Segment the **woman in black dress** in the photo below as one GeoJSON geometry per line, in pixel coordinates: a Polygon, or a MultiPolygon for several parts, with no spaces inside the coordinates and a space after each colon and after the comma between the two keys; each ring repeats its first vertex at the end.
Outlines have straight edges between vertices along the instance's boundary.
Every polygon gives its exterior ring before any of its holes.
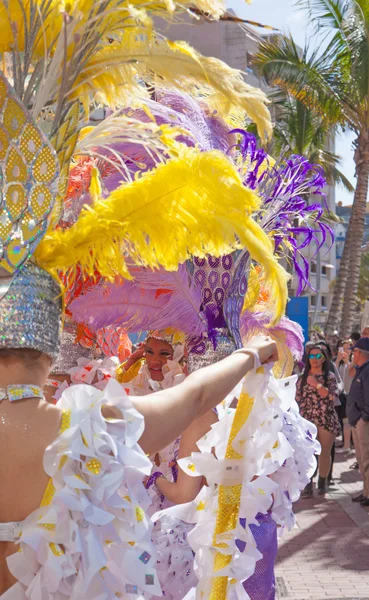
{"type": "MultiPolygon", "coordinates": [[[[331,464],[331,449],[340,430],[339,422],[335,408],[335,402],[339,392],[336,376],[330,370],[329,359],[326,349],[322,346],[318,344],[309,347],[306,357],[304,370],[298,381],[297,386],[296,399],[299,405],[301,416],[315,424],[318,430],[318,439],[321,445],[321,452],[318,462],[319,475],[318,484],[318,493],[323,496],[327,490],[327,481],[331,464]]],[[[312,481],[307,490],[308,495],[312,495],[312,481]]]]}

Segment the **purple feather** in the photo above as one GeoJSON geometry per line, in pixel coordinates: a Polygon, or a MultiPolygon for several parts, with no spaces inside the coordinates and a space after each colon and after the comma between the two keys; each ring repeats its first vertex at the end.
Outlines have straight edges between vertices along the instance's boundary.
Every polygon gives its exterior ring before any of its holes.
{"type": "Polygon", "coordinates": [[[273,317],[264,311],[260,312],[245,311],[241,314],[240,321],[240,325],[241,335],[243,339],[248,339],[255,335],[269,335],[277,334],[281,332],[285,333],[286,344],[296,360],[301,360],[304,352],[304,335],[301,326],[297,323],[284,316],[276,327],[268,327],[273,317]]]}

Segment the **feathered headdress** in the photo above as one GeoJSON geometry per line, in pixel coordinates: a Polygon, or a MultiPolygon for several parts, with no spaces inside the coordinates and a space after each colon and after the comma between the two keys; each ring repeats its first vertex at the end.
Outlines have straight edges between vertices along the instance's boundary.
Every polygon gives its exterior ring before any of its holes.
{"type": "MultiPolygon", "coordinates": [[[[77,0],[67,3],[56,0],[15,0],[0,0],[0,11],[2,30],[0,49],[4,55],[5,75],[0,76],[0,159],[3,173],[0,203],[0,266],[7,276],[1,278],[1,293],[5,295],[13,280],[32,254],[39,267],[59,276],[60,270],[74,269],[78,263],[90,274],[130,276],[121,255],[130,255],[134,261],[155,267],[161,264],[172,270],[193,251],[222,253],[224,249],[236,247],[239,224],[252,195],[244,192],[238,175],[224,158],[213,154],[197,156],[197,152],[177,158],[153,172],[115,191],[114,195],[86,210],[70,231],[53,230],[61,219],[71,160],[77,151],[89,151],[92,141],[88,131],[80,135],[81,124],[86,122],[90,109],[101,102],[114,108],[136,103],[152,93],[150,77],[155,74],[170,86],[190,89],[200,80],[225,103],[228,95],[230,106],[248,109],[257,116],[262,134],[271,127],[264,94],[246,85],[240,73],[215,60],[204,58],[187,46],[168,41],[154,31],[152,16],[171,16],[176,9],[187,10],[186,2],[178,5],[174,2],[150,3],[150,16],[146,4],[138,2],[128,4],[122,0],[77,0]],[[170,252],[165,257],[164,245],[154,230],[154,203],[158,206],[157,222],[166,227],[170,252]],[[225,168],[220,191],[225,194],[217,204],[211,198],[214,190],[212,172],[225,168]],[[227,203],[237,195],[234,212],[224,219],[227,203]],[[180,190],[170,181],[172,177],[184,181],[180,190]],[[171,197],[170,210],[164,215],[164,203],[171,197]],[[170,193],[162,183],[167,176],[170,193]],[[174,228],[167,228],[171,218],[174,228]]],[[[172,144],[171,134],[155,125],[130,124],[130,139],[143,145],[155,161],[164,163],[174,155],[163,150],[172,144]]],[[[221,4],[200,0],[192,4],[218,18],[222,10],[221,4]]],[[[112,119],[94,133],[100,140],[117,131],[116,122],[112,119]]],[[[90,188],[93,199],[98,200],[101,194],[97,177],[92,177],[90,188]]]]}
{"type": "MultiPolygon", "coordinates": [[[[131,110],[126,114],[142,123],[168,127],[179,133],[177,140],[184,143],[190,148],[197,147],[205,152],[217,149],[228,155],[235,165],[245,186],[253,189],[261,196],[262,201],[254,213],[254,218],[270,238],[276,251],[289,259],[300,282],[299,292],[308,281],[308,272],[302,249],[314,240],[320,248],[330,230],[321,219],[323,208],[316,203],[310,204],[308,198],[311,193],[321,193],[325,182],[318,167],[312,165],[303,157],[295,156],[276,162],[257,146],[255,137],[239,128],[229,131],[229,126],[213,112],[204,99],[195,99],[182,92],[173,92],[156,88],[155,95],[156,101],[149,100],[145,110],[131,110]]],[[[136,274],[136,281],[129,286],[119,282],[98,288],[73,303],[72,310],[75,318],[90,324],[93,329],[104,324],[119,323],[131,330],[145,329],[151,325],[161,327],[173,324],[191,335],[200,336],[206,329],[205,321],[200,317],[201,291],[193,285],[189,290],[186,270],[182,269],[175,282],[173,275],[162,270],[144,270],[136,274]],[[166,294],[156,295],[156,289],[166,290],[166,294]]],[[[129,170],[137,171],[138,164],[151,165],[154,159],[150,153],[136,144],[126,143],[115,148],[129,170]]],[[[104,178],[104,186],[112,188],[116,185],[117,174],[111,174],[104,178]]],[[[273,304],[273,300],[264,284],[264,303],[273,304]]],[[[175,153],[180,147],[174,143],[170,150],[175,153]]],[[[256,303],[259,295],[258,290],[250,307],[256,303]]],[[[249,285],[248,298],[253,286],[249,285]]]]}

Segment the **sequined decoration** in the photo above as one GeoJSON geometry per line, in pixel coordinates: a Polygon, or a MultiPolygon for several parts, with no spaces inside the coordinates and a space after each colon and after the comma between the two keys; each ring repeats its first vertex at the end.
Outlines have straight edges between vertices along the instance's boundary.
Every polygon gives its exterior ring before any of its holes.
{"type": "Polygon", "coordinates": [[[19,348],[28,348],[40,351],[48,355],[54,360],[58,354],[61,325],[61,303],[59,286],[49,274],[29,261],[15,275],[8,290],[0,300],[0,348],[14,349],[19,348]]]}
{"type": "MultiPolygon", "coordinates": [[[[228,531],[235,529],[239,513],[242,484],[232,486],[219,485],[217,518],[213,541],[214,546],[223,549],[227,547],[224,543],[217,543],[217,536],[228,531]]],[[[233,447],[233,442],[242,427],[250,416],[254,401],[248,394],[242,393],[239,398],[227,446],[226,455],[226,459],[242,459],[241,455],[236,452],[233,447]]],[[[216,576],[216,573],[229,565],[232,559],[232,555],[219,552],[214,556],[214,570],[215,576],[212,581],[212,585],[209,600],[226,600],[229,580],[227,576],[216,576]]]]}
{"type": "Polygon", "coordinates": [[[77,325],[70,321],[66,316],[64,323],[64,325],[60,340],[60,350],[56,361],[52,368],[51,375],[65,375],[73,367],[75,367],[79,358],[86,358],[90,360],[94,359],[94,348],[83,348],[77,341],[77,325]]]}
{"type": "Polygon", "coordinates": [[[60,167],[60,174],[58,184],[58,191],[52,211],[50,223],[55,228],[62,216],[64,204],[64,199],[66,192],[68,181],[70,161],[76,145],[79,133],[79,102],[75,101],[69,108],[65,116],[61,125],[55,134],[51,137],[50,142],[56,151],[60,167]]]}
{"type": "Polygon", "coordinates": [[[216,330],[216,348],[214,348],[213,340],[205,339],[201,341],[201,353],[194,352],[190,349],[188,356],[188,369],[190,373],[201,368],[215,363],[232,354],[237,348],[233,339],[232,338],[228,329],[216,330]]]}
{"type": "Polygon", "coordinates": [[[139,560],[144,564],[146,565],[149,561],[151,557],[151,555],[146,551],[140,555],[139,560]]]}
{"type": "Polygon", "coordinates": [[[242,312],[244,302],[248,287],[248,264],[250,260],[249,253],[247,252],[241,252],[235,262],[234,276],[233,275],[228,293],[224,303],[223,310],[228,327],[236,344],[237,348],[241,348],[243,346],[240,333],[240,316],[242,312]]]}
{"type": "MultiPolygon", "coordinates": [[[[45,491],[41,502],[40,507],[49,506],[54,496],[56,490],[52,480],[50,477],[47,487],[45,491]]],[[[62,415],[61,422],[59,430],[59,436],[70,427],[71,421],[71,410],[63,410],[62,415]]],[[[61,463],[65,457],[64,456],[61,459],[61,463]]]]}
{"type": "Polygon", "coordinates": [[[32,119],[23,105],[18,99],[3,74],[0,71],[0,266],[13,274],[32,254],[47,230],[50,213],[54,205],[58,186],[59,168],[56,154],[48,140],[32,119]]]}
{"type": "Polygon", "coordinates": [[[60,435],[70,428],[71,424],[71,410],[63,410],[61,424],[59,431],[59,435],[60,435]]]}
{"type": "Polygon", "coordinates": [[[42,389],[38,386],[34,385],[22,384],[17,385],[9,385],[6,389],[0,388],[0,401],[5,398],[8,398],[11,403],[18,400],[23,400],[33,398],[45,398],[42,389]]]}
{"type": "Polygon", "coordinates": [[[92,459],[86,463],[86,469],[92,473],[93,474],[97,475],[99,474],[101,470],[102,464],[99,460],[95,459],[92,459]]]}
{"type": "Polygon", "coordinates": [[[51,478],[49,481],[41,502],[40,507],[48,506],[50,505],[55,493],[55,487],[51,478]]]}
{"type": "MultiPolygon", "coordinates": [[[[250,524],[250,529],[256,541],[257,548],[262,555],[262,558],[256,562],[255,570],[254,574],[241,584],[252,600],[275,600],[275,584],[274,567],[277,555],[278,546],[277,539],[277,526],[270,513],[266,514],[258,513],[256,517],[258,525],[250,524]]],[[[242,553],[244,550],[244,542],[237,540],[236,543],[238,548],[242,553]]],[[[240,519],[241,525],[246,527],[246,519],[240,519]]]]}
{"type": "Polygon", "coordinates": [[[191,278],[202,291],[202,311],[203,317],[207,323],[208,336],[194,337],[188,339],[189,355],[188,359],[189,371],[191,372],[220,360],[242,346],[239,323],[247,288],[247,268],[249,261],[249,255],[247,251],[237,251],[231,254],[218,258],[211,256],[204,258],[196,258],[186,264],[191,278]]]}

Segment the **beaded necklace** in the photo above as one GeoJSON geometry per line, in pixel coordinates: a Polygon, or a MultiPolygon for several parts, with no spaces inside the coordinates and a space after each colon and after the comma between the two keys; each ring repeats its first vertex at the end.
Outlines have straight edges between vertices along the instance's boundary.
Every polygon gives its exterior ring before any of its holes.
{"type": "Polygon", "coordinates": [[[42,388],[36,385],[28,384],[12,384],[14,385],[9,385],[5,388],[0,388],[0,402],[7,398],[11,402],[28,399],[35,398],[39,398],[44,399],[44,394],[42,388]]]}

